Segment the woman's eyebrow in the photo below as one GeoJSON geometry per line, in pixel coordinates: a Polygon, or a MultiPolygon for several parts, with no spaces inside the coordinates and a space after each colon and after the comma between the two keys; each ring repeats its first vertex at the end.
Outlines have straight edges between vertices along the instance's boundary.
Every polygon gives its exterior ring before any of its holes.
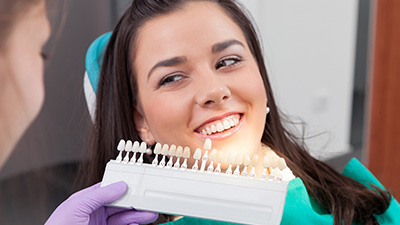
{"type": "Polygon", "coordinates": [[[232,39],[233,40],[229,40],[217,43],[212,46],[212,54],[220,52],[233,45],[242,45],[240,46],[244,47],[244,44],[238,40],[232,39]]]}
{"type": "Polygon", "coordinates": [[[149,70],[148,76],[148,80],[154,70],[159,67],[165,67],[174,66],[183,63],[187,61],[187,58],[182,56],[178,57],[175,57],[168,59],[160,61],[154,65],[150,71],[149,70]]]}

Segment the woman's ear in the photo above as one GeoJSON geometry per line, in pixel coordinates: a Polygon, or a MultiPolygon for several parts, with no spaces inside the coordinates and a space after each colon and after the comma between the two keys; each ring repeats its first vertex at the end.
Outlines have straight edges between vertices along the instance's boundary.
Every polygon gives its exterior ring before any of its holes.
{"type": "Polygon", "coordinates": [[[134,121],[136,129],[142,141],[144,141],[148,144],[146,145],[153,145],[155,144],[155,140],[150,130],[146,120],[144,116],[137,110],[134,110],[134,121]]]}

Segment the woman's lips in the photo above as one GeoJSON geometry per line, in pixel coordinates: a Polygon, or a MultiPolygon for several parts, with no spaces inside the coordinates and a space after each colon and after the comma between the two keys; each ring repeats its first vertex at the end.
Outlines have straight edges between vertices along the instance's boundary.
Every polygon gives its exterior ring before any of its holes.
{"type": "Polygon", "coordinates": [[[212,121],[202,125],[198,128],[195,131],[205,138],[210,138],[215,139],[224,138],[231,135],[237,131],[242,123],[242,114],[236,113],[237,114],[232,114],[222,118],[213,120],[212,121]]]}

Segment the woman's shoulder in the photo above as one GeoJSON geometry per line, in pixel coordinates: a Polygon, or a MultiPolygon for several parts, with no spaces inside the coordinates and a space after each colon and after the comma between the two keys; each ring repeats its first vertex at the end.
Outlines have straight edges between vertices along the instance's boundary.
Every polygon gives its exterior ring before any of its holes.
{"type": "MultiPolygon", "coordinates": [[[[343,175],[350,177],[354,179],[372,190],[371,184],[381,188],[381,189],[386,190],[376,177],[359,161],[355,158],[352,158],[346,166],[343,171],[343,175]]],[[[400,224],[400,206],[397,200],[392,196],[390,205],[384,213],[376,216],[376,217],[380,224],[400,224]]]]}
{"type": "Polygon", "coordinates": [[[382,184],[376,178],[358,159],[354,158],[352,158],[345,167],[342,173],[342,174],[351,178],[370,188],[371,188],[371,184],[375,185],[381,188],[384,188],[382,184]]]}
{"type": "MultiPolygon", "coordinates": [[[[288,189],[284,212],[281,224],[333,224],[333,216],[330,214],[325,212],[313,198],[309,195],[303,181],[299,178],[293,179],[295,180],[290,181],[288,189]]],[[[372,184],[384,189],[381,183],[376,178],[361,162],[354,158],[349,161],[343,171],[343,175],[347,176],[372,189],[371,183],[372,184]]],[[[398,202],[392,197],[390,206],[384,213],[376,216],[380,224],[400,224],[400,207],[398,202]]]]}

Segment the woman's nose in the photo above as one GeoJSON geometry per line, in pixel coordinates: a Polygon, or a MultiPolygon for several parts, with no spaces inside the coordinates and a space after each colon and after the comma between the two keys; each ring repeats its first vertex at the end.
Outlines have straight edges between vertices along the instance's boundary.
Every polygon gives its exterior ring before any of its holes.
{"type": "Polygon", "coordinates": [[[224,81],[218,78],[218,75],[209,72],[208,76],[203,77],[202,81],[197,83],[199,84],[198,92],[196,98],[197,104],[204,107],[205,106],[211,106],[218,105],[225,101],[231,97],[231,92],[229,88],[224,81]]]}

